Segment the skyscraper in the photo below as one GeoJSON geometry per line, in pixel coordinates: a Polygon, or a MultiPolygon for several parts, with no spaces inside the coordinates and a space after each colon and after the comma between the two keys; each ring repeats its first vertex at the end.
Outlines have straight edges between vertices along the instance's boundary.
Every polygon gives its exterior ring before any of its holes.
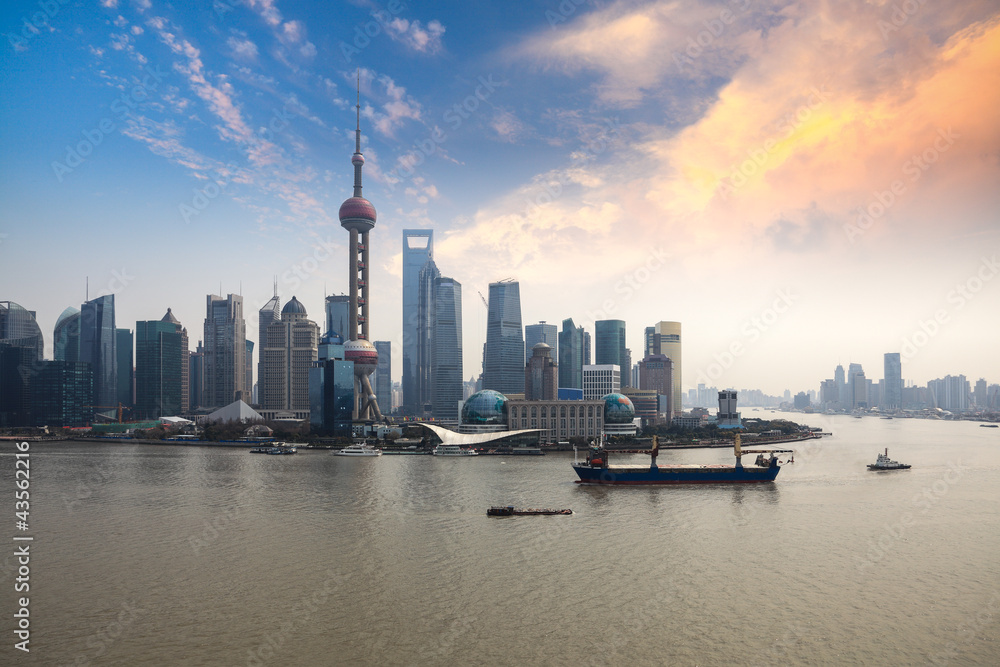
{"type": "Polygon", "coordinates": [[[67,307],[59,317],[54,328],[53,346],[54,359],[60,361],[67,361],[74,362],[79,361],[80,337],[80,311],[73,307],[67,307]]]}
{"type": "Polygon", "coordinates": [[[525,400],[531,401],[548,400],[558,400],[558,372],[557,365],[552,357],[552,347],[545,342],[537,342],[532,349],[532,356],[528,359],[525,370],[525,400]]]}
{"type": "Polygon", "coordinates": [[[600,320],[595,322],[595,365],[610,364],[618,365],[622,386],[628,386],[631,373],[631,363],[626,347],[626,326],[623,320],[600,320]]]}
{"type": "Polygon", "coordinates": [[[431,400],[433,408],[433,416],[438,419],[459,420],[458,406],[463,397],[462,298],[461,284],[452,278],[437,277],[434,286],[435,293],[434,306],[432,373],[432,387],[431,400]]]}
{"type": "Polygon", "coordinates": [[[109,408],[118,406],[117,367],[117,339],[115,320],[115,301],[113,293],[87,301],[81,306],[80,327],[80,361],[90,363],[93,375],[94,405],[109,408]]]}
{"type": "Polygon", "coordinates": [[[901,359],[900,353],[886,353],[884,356],[884,385],[885,389],[882,398],[881,405],[883,410],[898,410],[902,408],[902,392],[901,359]]]}
{"type": "Polygon", "coordinates": [[[673,385],[674,389],[672,402],[673,416],[680,416],[682,412],[682,402],[683,398],[682,385],[682,342],[681,338],[682,328],[680,322],[662,321],[655,325],[655,332],[659,338],[659,352],[650,352],[647,348],[647,355],[659,353],[663,354],[670,358],[673,363],[673,385]]]}
{"type": "Polygon", "coordinates": [[[861,364],[850,363],[847,373],[847,378],[849,401],[848,406],[851,410],[858,408],[868,408],[868,383],[861,364]]]}
{"type": "Polygon", "coordinates": [[[118,373],[117,392],[117,402],[128,407],[133,406],[134,398],[134,388],[135,376],[134,371],[133,334],[131,330],[118,328],[116,332],[117,362],[118,373]]]}
{"type": "Polygon", "coordinates": [[[339,210],[340,225],[349,232],[350,319],[350,334],[344,348],[345,360],[354,362],[355,382],[355,405],[353,415],[353,420],[383,419],[369,377],[377,369],[378,352],[369,340],[370,322],[370,251],[369,232],[375,226],[377,214],[373,204],[362,196],[362,168],[365,160],[361,152],[360,107],[360,81],[359,77],[356,110],[356,148],[351,160],[354,167],[354,183],[353,196],[344,201],[339,210]]]}
{"type": "Polygon", "coordinates": [[[402,385],[403,401],[400,412],[405,415],[417,414],[420,401],[417,367],[418,347],[419,299],[420,272],[428,261],[433,259],[433,230],[404,229],[403,233],[402,336],[402,385]]]}
{"type": "Polygon", "coordinates": [[[18,304],[10,301],[0,301],[0,343],[21,347],[31,347],[35,349],[37,360],[41,361],[44,357],[44,340],[35,318],[35,312],[26,310],[18,304]]]}
{"type": "Polygon", "coordinates": [[[570,388],[583,389],[583,384],[582,370],[584,365],[588,365],[589,359],[585,359],[585,333],[582,327],[577,327],[571,317],[562,321],[562,330],[558,336],[559,342],[558,371],[559,379],[558,383],[560,388],[570,388]]]}
{"type": "Polygon", "coordinates": [[[34,426],[74,427],[86,425],[93,413],[92,404],[92,375],[90,365],[79,361],[44,361],[37,374],[31,380],[31,413],[34,426]]]}
{"type": "Polygon", "coordinates": [[[195,351],[190,353],[189,358],[189,406],[191,410],[202,407],[204,399],[204,348],[201,341],[199,341],[195,351]]]}
{"type": "Polygon", "coordinates": [[[180,409],[182,413],[188,412],[190,408],[190,371],[188,358],[190,354],[189,347],[189,340],[187,330],[181,324],[173,314],[170,307],[160,320],[174,325],[180,337],[181,396],[180,409]]]}
{"type": "Polygon", "coordinates": [[[554,362],[558,363],[558,337],[559,332],[557,326],[553,324],[548,324],[544,321],[540,321],[539,323],[525,326],[525,355],[526,359],[530,359],[533,353],[534,345],[540,342],[545,343],[552,348],[551,355],[554,362]]]}
{"type": "MultiPolygon", "coordinates": [[[[273,296],[258,310],[258,335],[257,339],[258,347],[258,353],[257,376],[259,385],[264,376],[263,369],[262,350],[266,343],[267,337],[267,327],[274,322],[281,320],[281,314],[280,299],[277,292],[277,283],[275,280],[273,296]]],[[[262,387],[258,387],[258,394],[257,401],[259,402],[262,391],[262,387]]]]}
{"type": "Polygon", "coordinates": [[[259,400],[262,411],[295,411],[303,414],[310,409],[309,380],[310,367],[318,357],[317,347],[319,338],[319,326],[307,318],[306,308],[294,296],[281,310],[281,320],[270,324],[267,328],[265,342],[260,351],[262,373],[258,382],[259,400]]]}
{"type": "Polygon", "coordinates": [[[350,329],[350,297],[346,295],[330,295],[325,298],[325,305],[326,327],[324,334],[334,333],[344,341],[348,340],[350,329]]]}
{"type": "Polygon", "coordinates": [[[834,381],[837,387],[837,394],[841,409],[850,409],[850,405],[851,401],[849,400],[845,372],[843,366],[838,364],[835,370],[834,381]]]}
{"type": "Polygon", "coordinates": [[[436,303],[436,281],[441,275],[433,259],[429,259],[420,272],[418,282],[418,314],[416,340],[417,356],[416,369],[417,399],[415,416],[429,416],[433,411],[434,375],[435,331],[436,303]]]}
{"type": "Polygon", "coordinates": [[[246,359],[246,327],[243,315],[243,296],[230,294],[225,298],[214,295],[207,295],[207,312],[204,324],[204,380],[203,407],[223,407],[238,399],[248,401],[252,398],[245,393],[246,359]]]}
{"type": "Polygon", "coordinates": [[[373,382],[378,402],[384,414],[391,414],[393,407],[391,370],[392,366],[391,341],[373,341],[379,356],[377,367],[373,382]]]}
{"type": "Polygon", "coordinates": [[[181,337],[174,323],[162,320],[136,322],[136,414],[143,419],[152,419],[179,414],[181,406],[182,365],[181,360],[181,337]]]}
{"type": "Polygon", "coordinates": [[[483,389],[492,389],[504,394],[519,394],[524,392],[524,345],[518,282],[510,279],[489,284],[487,334],[483,374],[483,389]]]}

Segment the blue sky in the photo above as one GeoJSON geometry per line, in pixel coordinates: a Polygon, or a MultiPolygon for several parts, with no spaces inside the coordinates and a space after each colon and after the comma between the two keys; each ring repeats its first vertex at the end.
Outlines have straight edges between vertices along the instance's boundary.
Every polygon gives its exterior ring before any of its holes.
{"type": "Polygon", "coordinates": [[[994,116],[1000,97],[1000,15],[994,3],[772,2],[741,0],[696,3],[612,2],[436,3],[225,1],[211,3],[67,2],[5,2],[3,10],[0,258],[1,297],[36,311],[50,350],[52,327],[61,310],[103,290],[117,293],[119,327],[161,317],[169,306],[198,341],[207,293],[243,292],[251,340],[256,338],[256,310],[270,295],[275,275],[283,303],[294,295],[321,321],[323,294],[347,291],[346,236],[335,214],[351,191],[355,88],[360,67],[365,193],[380,212],[373,239],[373,338],[400,341],[401,230],[434,228],[437,266],[464,285],[465,376],[479,373],[486,312],[478,298],[492,280],[519,278],[525,322],[624,318],[635,359],[644,325],[679,319],[685,330],[684,381],[779,391],[815,388],[837,363],[862,362],[870,377],[881,377],[882,352],[904,350],[904,379],[922,382],[951,373],[1000,382],[1000,355],[992,354],[1000,295],[995,258],[1000,247],[1000,130],[994,116]]]}

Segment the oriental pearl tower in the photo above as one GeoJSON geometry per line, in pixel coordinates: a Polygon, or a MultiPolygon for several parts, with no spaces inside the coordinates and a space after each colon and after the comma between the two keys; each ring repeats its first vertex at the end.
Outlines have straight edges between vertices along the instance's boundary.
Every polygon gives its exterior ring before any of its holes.
{"type": "Polygon", "coordinates": [[[354,362],[354,394],[353,419],[367,421],[373,417],[380,422],[383,418],[368,377],[377,369],[378,355],[377,350],[369,340],[369,231],[374,227],[376,220],[376,211],[373,205],[362,196],[362,167],[365,161],[361,151],[360,110],[360,73],[358,85],[356,148],[351,160],[354,167],[354,187],[353,196],[344,201],[339,210],[340,223],[350,234],[349,264],[350,268],[350,327],[349,340],[345,345],[345,360],[354,362]]]}

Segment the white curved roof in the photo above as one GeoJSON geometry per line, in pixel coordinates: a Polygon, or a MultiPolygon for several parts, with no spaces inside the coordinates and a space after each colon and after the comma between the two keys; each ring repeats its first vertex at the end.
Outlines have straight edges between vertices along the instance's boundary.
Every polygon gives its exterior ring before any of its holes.
{"type": "Polygon", "coordinates": [[[442,444],[448,445],[471,446],[488,444],[510,436],[531,433],[538,433],[541,429],[525,429],[484,433],[463,434],[432,424],[422,422],[419,424],[429,429],[442,439],[442,444]]]}

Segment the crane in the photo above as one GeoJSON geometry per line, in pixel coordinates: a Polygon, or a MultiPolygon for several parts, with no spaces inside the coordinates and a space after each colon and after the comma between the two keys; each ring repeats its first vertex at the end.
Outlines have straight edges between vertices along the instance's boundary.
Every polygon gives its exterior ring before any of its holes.
{"type": "Polygon", "coordinates": [[[483,295],[481,291],[477,290],[478,294],[480,297],[484,305],[487,309],[489,308],[488,303],[486,299],[483,295]]]}

